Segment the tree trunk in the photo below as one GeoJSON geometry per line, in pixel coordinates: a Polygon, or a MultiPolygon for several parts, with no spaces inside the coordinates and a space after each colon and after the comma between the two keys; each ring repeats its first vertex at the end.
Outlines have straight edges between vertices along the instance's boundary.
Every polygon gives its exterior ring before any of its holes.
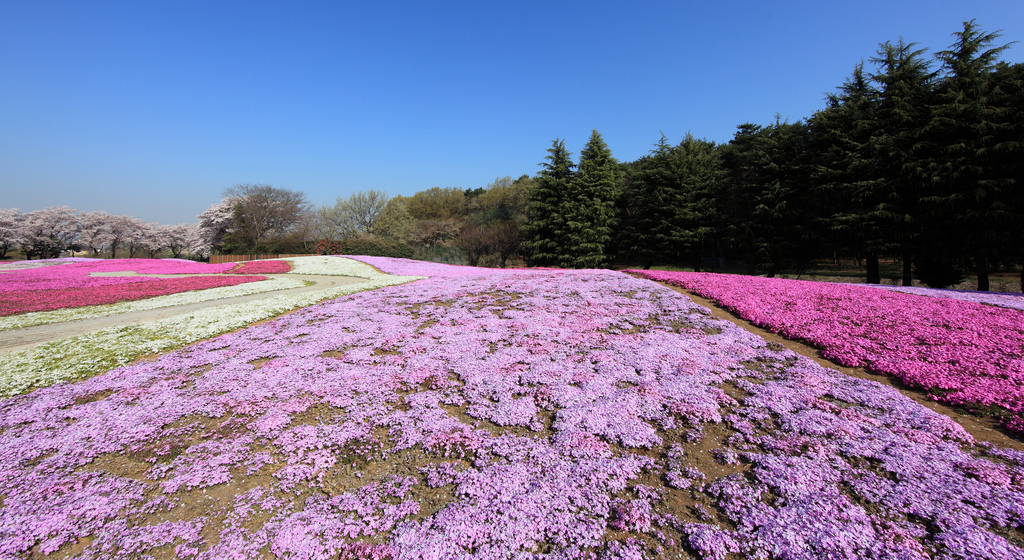
{"type": "Polygon", "coordinates": [[[903,271],[902,286],[913,286],[912,275],[912,254],[909,250],[905,250],[903,254],[903,271]]]}
{"type": "Polygon", "coordinates": [[[866,282],[870,284],[881,284],[878,254],[870,253],[865,258],[867,270],[866,282]]]}
{"type": "Polygon", "coordinates": [[[978,280],[977,291],[990,291],[990,284],[986,259],[979,255],[976,259],[976,271],[978,280]]]}

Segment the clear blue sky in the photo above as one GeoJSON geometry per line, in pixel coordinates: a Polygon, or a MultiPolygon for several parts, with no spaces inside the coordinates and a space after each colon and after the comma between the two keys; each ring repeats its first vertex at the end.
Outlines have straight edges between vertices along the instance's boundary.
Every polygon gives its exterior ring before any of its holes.
{"type": "MultiPolygon", "coordinates": [[[[663,131],[674,144],[687,134],[727,143],[740,123],[769,124],[777,113],[793,122],[811,115],[862,59],[871,59],[880,43],[902,37],[934,52],[948,47],[965,20],[975,19],[984,30],[1005,32],[1001,42],[1024,40],[1024,2],[1017,0],[943,1],[886,1],[550,2],[546,1],[352,2],[79,1],[6,0],[0,4],[0,206],[28,211],[51,205],[124,213],[162,223],[192,221],[234,183],[262,183],[303,191],[314,204],[331,204],[336,197],[371,188],[407,195],[433,186],[481,188],[499,176],[535,175],[553,139],[559,136],[576,155],[594,128],[602,134],[617,158],[629,162],[647,153],[663,131]]],[[[1023,61],[1024,46],[1016,45],[1004,54],[1006,61],[1023,61]]]]}

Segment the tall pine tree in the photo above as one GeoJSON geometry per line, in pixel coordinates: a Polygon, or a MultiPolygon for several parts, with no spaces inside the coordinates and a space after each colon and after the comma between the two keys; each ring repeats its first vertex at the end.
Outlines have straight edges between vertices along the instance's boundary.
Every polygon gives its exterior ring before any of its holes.
{"type": "Polygon", "coordinates": [[[878,101],[875,120],[875,131],[871,139],[871,152],[879,168],[880,178],[876,184],[877,190],[868,197],[873,205],[866,209],[866,217],[882,225],[882,240],[885,245],[898,247],[903,259],[903,285],[912,286],[912,261],[920,237],[922,213],[919,201],[930,185],[929,161],[924,130],[930,123],[929,103],[935,74],[922,56],[924,49],[914,50],[914,44],[905,44],[902,39],[897,43],[886,42],[880,46],[877,57],[871,60],[878,65],[879,72],[870,77],[878,86],[878,101]]]}
{"type": "Polygon", "coordinates": [[[1007,232],[1012,226],[1009,220],[1012,214],[1008,194],[1012,181],[999,164],[999,159],[1008,147],[1006,143],[1013,139],[1003,131],[1013,125],[1005,118],[1011,107],[1002,105],[994,76],[998,55],[1009,46],[990,46],[1001,34],[982,32],[973,20],[964,23],[963,30],[955,33],[956,41],[949,49],[936,53],[947,73],[938,86],[929,134],[936,147],[932,170],[938,191],[923,199],[933,216],[931,235],[942,238],[944,232],[954,232],[941,245],[959,244],[964,257],[972,262],[978,279],[978,290],[989,290],[989,268],[1003,260],[1007,247],[1007,232]]]}
{"type": "Polygon", "coordinates": [[[871,85],[864,71],[864,64],[859,63],[852,74],[833,94],[828,95],[826,108],[813,116],[809,124],[817,147],[815,176],[821,201],[827,205],[819,213],[825,230],[829,231],[834,250],[846,250],[864,258],[866,266],[866,282],[876,284],[880,283],[879,256],[890,249],[884,237],[880,217],[872,211],[880,205],[879,173],[870,149],[870,140],[876,129],[874,120],[878,93],[871,85]]]}
{"type": "Polygon", "coordinates": [[[608,250],[611,244],[613,227],[615,223],[615,206],[620,180],[617,161],[612,157],[612,153],[599,133],[593,129],[590,139],[580,154],[578,172],[569,183],[568,195],[562,200],[561,207],[562,224],[560,229],[561,249],[559,264],[567,268],[600,268],[608,265],[610,255],[608,250]]]}
{"type": "Polygon", "coordinates": [[[566,150],[564,140],[556,138],[549,149],[546,163],[541,164],[543,168],[536,181],[535,187],[532,191],[528,208],[528,220],[524,227],[526,242],[524,242],[531,265],[559,265],[562,252],[562,233],[566,224],[562,214],[563,203],[568,195],[571,183],[575,175],[571,158],[571,153],[566,150]]]}

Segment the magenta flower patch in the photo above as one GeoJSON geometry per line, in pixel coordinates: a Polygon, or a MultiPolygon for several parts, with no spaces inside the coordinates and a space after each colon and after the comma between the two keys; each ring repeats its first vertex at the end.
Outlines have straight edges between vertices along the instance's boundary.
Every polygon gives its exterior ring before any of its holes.
{"type": "Polygon", "coordinates": [[[733,311],[748,321],[793,339],[806,340],[822,349],[823,356],[848,366],[864,366],[876,372],[894,376],[908,384],[930,390],[936,400],[973,409],[993,406],[1004,413],[1007,427],[1022,433],[1024,426],[1024,312],[957,299],[928,297],[862,286],[717,274],[636,270],[631,273],[686,288],[733,311]]]}

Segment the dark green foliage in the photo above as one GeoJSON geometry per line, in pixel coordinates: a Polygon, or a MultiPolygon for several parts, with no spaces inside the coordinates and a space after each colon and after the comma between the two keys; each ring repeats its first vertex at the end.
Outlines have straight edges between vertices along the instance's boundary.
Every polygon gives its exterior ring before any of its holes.
{"type": "Polygon", "coordinates": [[[933,288],[944,289],[958,284],[964,281],[966,277],[964,271],[957,261],[944,249],[938,248],[935,252],[924,250],[919,251],[914,264],[914,273],[919,280],[926,285],[933,288]]]}
{"type": "Polygon", "coordinates": [[[646,269],[656,262],[669,263],[680,263],[688,258],[699,268],[702,258],[714,256],[711,250],[718,224],[717,196],[722,177],[719,155],[714,143],[696,139],[689,134],[678,147],[671,147],[663,135],[652,152],[632,165],[626,187],[625,198],[629,200],[623,234],[631,257],[640,260],[646,269]]]}
{"type": "Polygon", "coordinates": [[[1009,132],[1014,124],[1007,119],[1010,108],[998,87],[995,73],[998,54],[1009,46],[989,47],[1000,34],[983,32],[972,21],[964,23],[963,30],[954,34],[957,40],[950,48],[936,54],[947,73],[937,88],[933,109],[934,118],[927,131],[936,146],[932,169],[935,189],[921,200],[928,205],[934,227],[940,230],[953,223],[961,234],[951,248],[971,259],[978,277],[978,290],[989,290],[988,269],[1005,256],[1009,245],[1007,233],[1013,222],[1013,215],[1007,191],[1014,183],[999,160],[1013,149],[1009,144],[1016,140],[1009,132]]]}
{"type": "Polygon", "coordinates": [[[1002,119],[1011,126],[1002,128],[999,133],[1000,139],[998,165],[1001,175],[1009,178],[1003,193],[1008,204],[1010,214],[1008,221],[1013,225],[1007,228],[1007,240],[1006,261],[1015,263],[1021,270],[1021,291],[1024,292],[1024,229],[1020,225],[1024,220],[1024,64],[1007,64],[1003,63],[998,66],[994,76],[1000,104],[1008,109],[1002,119]]]}
{"type": "Polygon", "coordinates": [[[814,174],[818,197],[822,204],[817,215],[833,251],[863,256],[868,264],[867,283],[880,283],[878,256],[889,249],[879,217],[871,212],[881,203],[879,186],[880,172],[871,151],[871,138],[876,129],[875,115],[878,93],[870,84],[861,63],[856,66],[852,75],[835,94],[828,95],[826,108],[814,114],[808,123],[815,146],[816,164],[814,174]]]}
{"type": "Polygon", "coordinates": [[[525,237],[524,245],[527,249],[531,265],[559,265],[564,224],[561,213],[562,204],[568,195],[570,184],[575,174],[573,170],[575,166],[571,160],[571,155],[565,148],[564,140],[556,139],[548,150],[547,162],[542,164],[543,168],[535,182],[528,208],[528,220],[524,227],[525,237]]]}
{"type": "Polygon", "coordinates": [[[768,275],[805,270],[815,259],[853,257],[866,263],[868,282],[881,282],[880,259],[902,261],[903,284],[910,285],[914,275],[932,285],[952,285],[969,269],[978,275],[980,289],[986,289],[989,270],[1021,265],[1024,290],[1024,157],[1024,66],[996,60],[1006,46],[991,46],[999,34],[982,32],[974,22],[965,22],[952,47],[937,54],[942,73],[933,70],[924,50],[902,40],[880,44],[870,73],[862,62],[816,114],[805,123],[742,124],[730,144],[721,147],[689,137],[675,148],[663,137],[648,156],[618,165],[596,131],[582,154],[577,173],[562,140],[554,141],[531,195],[524,244],[536,265],[605,266],[616,252],[624,261],[699,266],[708,257],[739,261],[768,275]]]}
{"type": "Polygon", "coordinates": [[[889,247],[898,247],[904,262],[903,285],[912,285],[912,260],[921,230],[922,212],[919,201],[928,191],[930,180],[927,139],[923,132],[931,122],[932,116],[929,108],[935,74],[922,56],[924,49],[914,50],[914,44],[905,44],[902,39],[897,43],[886,42],[880,46],[877,57],[871,60],[879,66],[879,72],[870,77],[878,86],[878,101],[874,119],[876,131],[870,139],[871,153],[879,169],[879,180],[869,197],[874,203],[865,209],[867,219],[877,221],[881,226],[882,244],[889,247]]]}
{"type": "Polygon", "coordinates": [[[558,265],[567,268],[598,268],[607,266],[609,257],[607,249],[610,245],[615,216],[614,210],[619,182],[618,163],[612,156],[611,151],[598,132],[594,130],[587,144],[581,153],[578,172],[569,183],[567,192],[560,205],[561,225],[557,230],[561,241],[558,251],[558,265]]]}
{"type": "Polygon", "coordinates": [[[803,271],[819,249],[815,227],[816,204],[812,187],[811,174],[809,128],[802,123],[777,122],[766,127],[749,124],[741,125],[735,136],[723,153],[723,164],[728,174],[727,199],[730,205],[728,217],[732,237],[748,262],[769,276],[785,271],[803,271]]]}

